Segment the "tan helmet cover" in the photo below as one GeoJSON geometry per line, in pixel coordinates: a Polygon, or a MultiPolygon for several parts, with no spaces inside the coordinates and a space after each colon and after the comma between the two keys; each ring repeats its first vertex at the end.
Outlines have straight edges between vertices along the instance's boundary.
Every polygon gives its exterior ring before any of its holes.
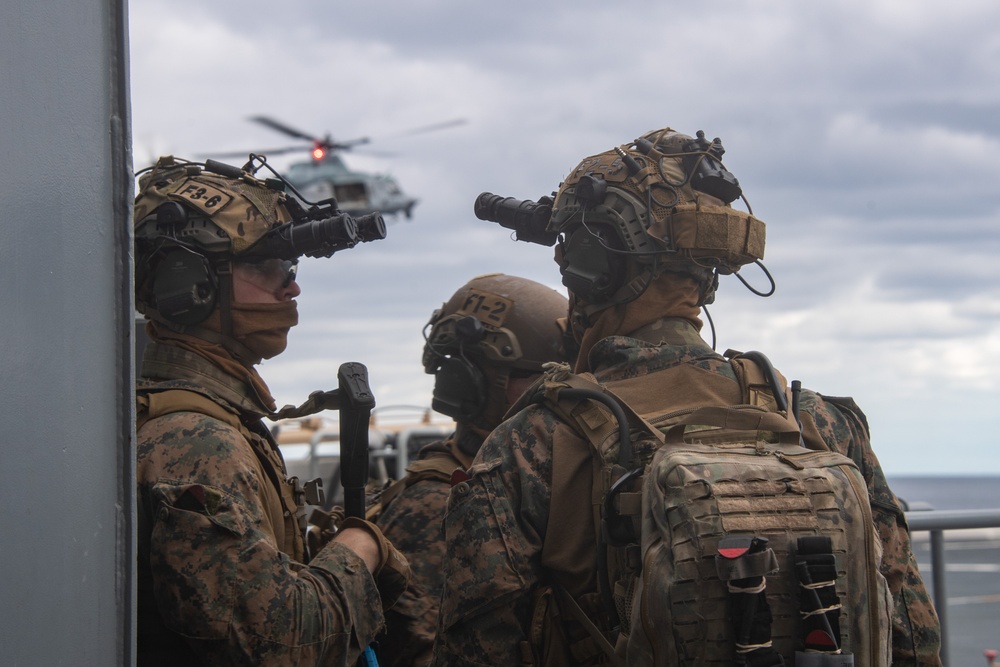
{"type": "Polygon", "coordinates": [[[466,350],[479,352],[485,364],[541,373],[543,363],[565,359],[563,336],[569,301],[557,291],[529,279],[495,273],[476,277],[461,288],[432,316],[423,355],[425,371],[432,374],[441,355],[457,353],[461,344],[456,333],[456,322],[468,316],[476,317],[483,326],[484,336],[479,342],[467,344],[466,350]]]}
{"type": "Polygon", "coordinates": [[[163,202],[174,201],[184,206],[188,213],[188,224],[174,233],[176,238],[212,254],[239,255],[273,228],[290,221],[291,217],[283,204],[287,197],[285,193],[270,188],[261,180],[246,173],[238,179],[206,172],[197,165],[168,156],[160,158],[152,170],[140,179],[140,189],[134,204],[134,224],[137,238],[153,238],[162,234],[157,224],[156,211],[163,202]]]}
{"type": "Polygon", "coordinates": [[[563,181],[555,198],[548,231],[569,232],[583,224],[610,224],[616,227],[629,258],[644,264],[653,264],[677,270],[676,264],[715,268],[722,274],[735,273],[744,265],[763,258],[765,239],[765,224],[751,214],[734,209],[720,199],[694,189],[684,164],[685,158],[704,159],[711,156],[707,151],[684,149],[693,139],[668,128],[647,132],[643,137],[653,146],[644,154],[639,140],[584,159],[563,181]],[[590,207],[577,197],[577,187],[586,175],[606,181],[607,191],[603,202],[590,207]],[[640,168],[633,175],[628,168],[628,157],[640,168]]]}

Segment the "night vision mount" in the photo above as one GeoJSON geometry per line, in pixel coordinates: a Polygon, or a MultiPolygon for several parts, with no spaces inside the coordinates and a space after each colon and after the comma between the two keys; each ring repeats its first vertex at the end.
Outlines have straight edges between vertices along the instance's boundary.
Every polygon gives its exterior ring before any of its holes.
{"type": "Polygon", "coordinates": [[[251,159],[242,169],[210,159],[205,161],[205,170],[214,173],[232,178],[240,178],[246,173],[254,174],[263,165],[276,177],[264,180],[265,186],[283,192],[286,186],[299,198],[288,196],[283,203],[293,220],[270,231],[240,255],[246,258],[273,258],[293,260],[301,256],[316,257],[330,257],[336,252],[354,247],[358,243],[384,239],[387,233],[384,219],[378,211],[355,218],[339,210],[336,198],[325,199],[315,203],[306,201],[288,181],[269,166],[263,156],[251,155],[251,159]],[[306,203],[310,208],[303,207],[300,200],[306,203]]]}

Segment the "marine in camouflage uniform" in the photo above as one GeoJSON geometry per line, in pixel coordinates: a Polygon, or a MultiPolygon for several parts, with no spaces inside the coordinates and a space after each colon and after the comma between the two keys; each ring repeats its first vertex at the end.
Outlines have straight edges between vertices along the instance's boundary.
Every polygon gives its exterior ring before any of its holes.
{"type": "Polygon", "coordinates": [[[484,439],[502,420],[503,416],[532,380],[540,375],[544,362],[566,361],[563,347],[568,301],[556,291],[530,280],[502,274],[488,274],[471,279],[432,315],[423,356],[425,372],[435,375],[433,409],[456,419],[456,430],[448,439],[425,446],[408,468],[406,477],[387,489],[381,496],[382,510],[376,524],[409,560],[413,575],[409,586],[392,609],[386,612],[386,633],[379,638],[378,662],[385,667],[429,664],[436,630],[445,546],[441,526],[455,469],[467,470],[484,439]]]}
{"type": "MultiPolygon", "coordinates": [[[[575,371],[593,373],[599,382],[628,381],[634,395],[649,403],[663,400],[661,413],[693,407],[703,377],[736,377],[731,364],[702,340],[699,307],[713,300],[718,277],[763,256],[763,224],[748,214],[739,215],[727,205],[736,197],[735,179],[720,165],[721,146],[675,133],[667,127],[607,153],[585,159],[559,188],[546,229],[527,230],[544,241],[541,231],[561,233],[556,254],[571,301],[571,324],[581,346],[575,371]],[[667,374],[689,378],[685,386],[672,387],[665,400],[654,389],[667,374]]],[[[544,664],[541,655],[553,655],[552,664],[611,664],[607,655],[564,605],[559,629],[551,627],[552,618],[536,614],[538,599],[551,585],[566,591],[610,640],[608,614],[600,599],[594,517],[592,444],[545,404],[530,405],[505,422],[486,440],[464,480],[453,486],[444,526],[447,547],[435,666],[544,664]]],[[[857,464],[866,482],[876,530],[883,548],[881,567],[893,598],[891,647],[893,665],[940,665],[940,625],[914,560],[904,516],[872,450],[866,418],[854,402],[803,390],[799,399],[803,439],[810,448],[842,452],[857,464]]],[[[741,403],[737,382],[723,406],[741,403]]],[[[485,217],[505,224],[512,219],[492,212],[485,217]]]]}
{"type": "Polygon", "coordinates": [[[406,565],[373,525],[356,520],[309,560],[304,547],[304,490],[296,479],[287,479],[282,457],[260,417],[274,415],[276,405],[254,365],[283,351],[288,331],[297,321],[294,263],[279,256],[296,252],[286,244],[264,248],[271,256],[253,256],[270,232],[297,223],[286,207],[286,197],[247,173],[211,174],[192,164],[164,158],[141,180],[136,205],[137,268],[136,301],[148,319],[149,338],[137,387],[138,608],[138,665],[342,665],[353,664],[383,624],[382,604],[390,605],[405,585],[406,565]]]}

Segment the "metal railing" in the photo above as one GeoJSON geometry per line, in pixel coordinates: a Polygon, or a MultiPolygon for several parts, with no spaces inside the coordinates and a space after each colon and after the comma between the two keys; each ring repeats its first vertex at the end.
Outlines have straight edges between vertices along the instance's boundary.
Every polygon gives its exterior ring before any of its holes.
{"type": "Polygon", "coordinates": [[[941,626],[941,658],[944,665],[950,665],[948,649],[947,603],[945,573],[946,565],[944,542],[944,532],[948,530],[991,528],[1000,527],[1000,509],[983,509],[979,510],[920,511],[906,511],[906,518],[910,532],[929,531],[930,535],[932,582],[933,595],[941,626]]]}

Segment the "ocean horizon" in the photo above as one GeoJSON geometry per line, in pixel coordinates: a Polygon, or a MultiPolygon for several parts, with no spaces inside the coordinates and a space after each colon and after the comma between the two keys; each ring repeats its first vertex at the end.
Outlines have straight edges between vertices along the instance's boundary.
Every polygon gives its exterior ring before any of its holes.
{"type": "Polygon", "coordinates": [[[928,505],[935,510],[1000,509],[1000,475],[886,475],[891,489],[900,499],[912,504],[919,503],[928,505]]]}

